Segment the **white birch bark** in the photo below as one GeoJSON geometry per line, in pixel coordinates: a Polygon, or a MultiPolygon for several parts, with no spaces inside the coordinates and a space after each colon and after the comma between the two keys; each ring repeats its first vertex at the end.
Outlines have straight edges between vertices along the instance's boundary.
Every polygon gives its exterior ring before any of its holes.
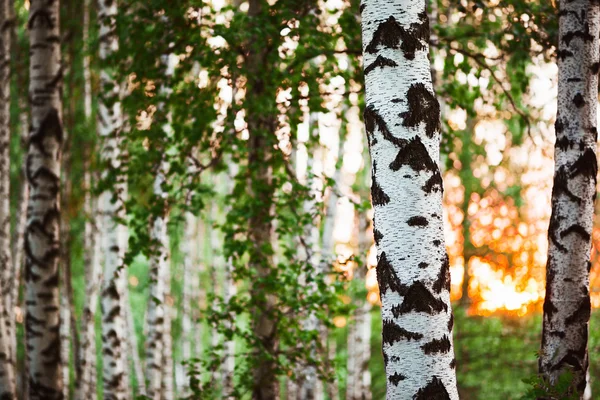
{"type": "Polygon", "coordinates": [[[374,232],[378,255],[377,275],[382,303],[383,335],[383,350],[387,382],[387,399],[458,399],[452,333],[453,320],[451,311],[449,263],[444,244],[442,210],[442,180],[439,168],[439,106],[432,87],[429,57],[429,25],[425,0],[363,0],[361,5],[366,99],[365,121],[372,161],[372,200],[375,212],[374,232]]]}
{"type": "MultiPolygon", "coordinates": [[[[103,192],[98,199],[99,207],[102,248],[104,267],[101,296],[102,324],[102,340],[104,360],[103,365],[103,383],[105,399],[118,400],[126,400],[128,383],[125,378],[127,363],[125,328],[126,324],[123,298],[127,289],[126,275],[124,271],[123,259],[126,251],[127,235],[126,227],[119,222],[124,216],[124,197],[126,190],[126,183],[121,179],[117,179],[112,188],[103,192]]],[[[120,87],[114,80],[112,71],[105,61],[118,47],[118,40],[115,31],[116,27],[117,1],[109,2],[98,0],[98,9],[101,71],[100,76],[100,84],[101,90],[98,103],[98,129],[101,140],[101,161],[106,169],[102,173],[102,179],[106,179],[114,171],[122,172],[120,144],[121,144],[122,113],[119,99],[120,87]]]]}
{"type": "Polygon", "coordinates": [[[32,0],[30,4],[28,25],[30,34],[30,78],[29,95],[31,107],[31,129],[28,139],[28,149],[26,161],[30,198],[24,247],[26,256],[25,286],[26,315],[25,319],[27,358],[27,398],[33,400],[49,400],[62,398],[62,384],[59,334],[60,326],[59,305],[60,215],[60,186],[61,150],[63,139],[61,91],[62,81],[59,18],[60,1],[32,0]]]}
{"type": "Polygon", "coordinates": [[[4,355],[0,360],[0,398],[16,399],[15,353],[13,337],[16,337],[13,308],[16,304],[16,297],[12,297],[14,284],[13,275],[14,271],[12,263],[10,227],[10,92],[10,86],[11,12],[10,0],[0,0],[0,270],[2,274],[0,278],[0,354],[4,355]]]}
{"type": "MultiPolygon", "coordinates": [[[[168,271],[168,245],[166,203],[164,213],[153,218],[150,236],[152,244],[150,259],[150,291],[147,317],[148,331],[146,346],[146,362],[147,396],[153,400],[161,400],[163,377],[163,368],[166,362],[165,356],[165,330],[166,310],[165,297],[166,293],[165,280],[165,275],[168,271]]],[[[164,193],[162,187],[165,179],[166,163],[161,162],[154,184],[154,193],[157,199],[163,199],[164,193]]]]}
{"type": "MultiPolygon", "coordinates": [[[[171,329],[173,314],[173,308],[170,304],[171,290],[171,275],[168,262],[163,275],[165,291],[165,310],[164,327],[163,370],[162,385],[161,392],[162,390],[161,400],[173,400],[175,396],[173,382],[174,375],[172,334],[171,329]]],[[[169,248],[168,237],[165,237],[163,245],[167,249],[169,248]]]]}
{"type": "Polygon", "coordinates": [[[599,48],[600,18],[600,3],[589,0],[577,0],[567,2],[561,1],[559,15],[558,72],[558,112],[556,120],[555,169],[552,197],[552,213],[549,226],[549,246],[546,279],[542,340],[539,367],[540,372],[553,383],[562,374],[569,370],[573,373],[572,391],[580,398],[584,394],[589,361],[587,348],[589,319],[591,310],[589,288],[590,251],[596,191],[597,167],[596,152],[597,124],[598,72],[600,68],[599,48]]]}
{"type": "Polygon", "coordinates": [[[128,348],[130,355],[131,363],[133,366],[133,371],[135,375],[137,384],[137,392],[134,397],[139,396],[146,396],[146,388],[142,364],[139,353],[138,339],[137,338],[129,294],[127,290],[125,294],[127,308],[126,315],[127,330],[129,339],[128,348]]]}
{"type": "MultiPolygon", "coordinates": [[[[189,361],[192,357],[192,345],[193,337],[192,333],[193,319],[194,285],[197,284],[197,274],[194,270],[194,265],[196,265],[197,258],[194,252],[197,246],[193,246],[196,242],[196,235],[197,219],[191,212],[185,212],[184,236],[181,245],[181,249],[183,261],[183,276],[181,334],[181,347],[182,361],[189,361]]],[[[185,367],[182,363],[177,363],[176,372],[177,391],[179,395],[188,395],[187,375],[185,367]]]]}

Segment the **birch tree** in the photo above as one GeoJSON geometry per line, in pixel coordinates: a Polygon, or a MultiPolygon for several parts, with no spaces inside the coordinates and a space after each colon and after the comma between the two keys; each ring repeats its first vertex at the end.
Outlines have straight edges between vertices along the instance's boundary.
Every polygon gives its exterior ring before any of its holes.
{"type": "Polygon", "coordinates": [[[366,104],[364,116],[372,162],[372,184],[371,193],[375,214],[374,232],[378,256],[377,275],[382,302],[383,344],[388,399],[458,399],[452,333],[453,318],[451,310],[449,264],[444,244],[442,210],[442,180],[439,167],[439,153],[440,135],[439,126],[440,108],[433,91],[428,55],[429,25],[425,0],[363,0],[361,5],[366,104]]]}
{"type": "Polygon", "coordinates": [[[98,130],[101,141],[101,150],[102,180],[106,183],[117,175],[120,176],[110,189],[103,190],[99,198],[99,208],[104,269],[101,296],[102,328],[104,395],[107,399],[121,400],[127,398],[127,383],[124,378],[127,365],[126,351],[124,293],[127,288],[126,275],[123,269],[123,261],[127,236],[126,227],[120,223],[124,216],[124,196],[126,189],[126,184],[122,178],[121,142],[122,114],[119,98],[120,89],[114,78],[113,73],[107,61],[111,54],[118,50],[118,40],[116,32],[117,1],[109,2],[98,0],[99,35],[100,39],[99,52],[101,65],[100,80],[101,89],[98,104],[98,130]]]}
{"type": "Polygon", "coordinates": [[[541,351],[539,361],[539,371],[551,383],[555,383],[561,375],[570,370],[573,375],[572,390],[581,398],[586,386],[586,374],[588,367],[588,327],[591,309],[589,287],[590,255],[597,173],[596,147],[597,137],[597,108],[598,74],[600,67],[598,36],[600,32],[600,3],[589,0],[577,0],[569,2],[561,1],[559,14],[558,63],[558,109],[555,127],[556,132],[554,181],[552,195],[552,213],[548,230],[549,242],[541,351]]]}
{"type": "Polygon", "coordinates": [[[10,322],[14,317],[12,310],[13,306],[12,287],[14,283],[12,277],[14,272],[11,262],[10,233],[10,156],[9,152],[10,146],[10,57],[11,39],[10,20],[11,8],[9,0],[0,0],[0,7],[0,266],[1,270],[0,297],[0,352],[4,354],[0,359],[0,398],[16,399],[15,362],[15,354],[13,350],[14,324],[10,322]]]}
{"type": "Polygon", "coordinates": [[[30,4],[28,27],[30,34],[30,78],[29,93],[31,108],[31,124],[26,161],[30,198],[24,244],[26,257],[25,286],[26,313],[25,322],[25,339],[27,351],[27,398],[35,400],[61,399],[62,395],[59,325],[59,277],[60,241],[59,237],[60,223],[60,183],[61,147],[63,140],[61,89],[62,83],[59,18],[60,1],[33,0],[30,4]]]}

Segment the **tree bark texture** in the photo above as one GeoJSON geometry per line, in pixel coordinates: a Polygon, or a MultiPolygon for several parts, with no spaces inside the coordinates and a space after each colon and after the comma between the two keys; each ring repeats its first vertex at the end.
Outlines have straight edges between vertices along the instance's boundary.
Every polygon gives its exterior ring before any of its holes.
{"type": "Polygon", "coordinates": [[[570,369],[574,376],[573,389],[581,398],[586,386],[586,374],[588,367],[588,327],[591,309],[589,287],[590,255],[597,173],[596,149],[597,135],[597,106],[598,72],[600,68],[599,49],[600,3],[590,0],[560,1],[559,20],[558,66],[558,114],[556,119],[555,170],[552,197],[552,213],[548,230],[549,248],[546,277],[542,341],[539,365],[540,372],[552,382],[556,382],[560,375],[570,369]]]}
{"type": "Polygon", "coordinates": [[[5,354],[0,359],[0,398],[16,399],[15,351],[13,337],[16,337],[13,309],[15,305],[16,298],[12,296],[13,292],[12,288],[14,284],[11,248],[10,223],[10,130],[10,65],[11,43],[11,5],[9,0],[0,0],[0,269],[1,273],[0,280],[0,338],[0,353],[5,354]]]}
{"type": "Polygon", "coordinates": [[[364,117],[372,161],[372,201],[375,213],[374,233],[378,255],[377,275],[382,305],[383,333],[383,350],[387,382],[387,399],[458,399],[452,334],[453,318],[451,310],[449,262],[444,243],[442,209],[442,179],[439,167],[440,132],[439,127],[440,109],[432,87],[429,54],[429,24],[425,0],[363,0],[361,5],[366,102],[364,117]]]}
{"type": "MultiPolygon", "coordinates": [[[[276,119],[269,116],[261,116],[262,110],[258,110],[250,104],[247,111],[248,128],[249,132],[248,148],[249,192],[255,202],[264,205],[254,209],[249,219],[249,238],[254,247],[250,255],[249,267],[256,272],[258,282],[254,282],[250,290],[251,296],[255,299],[253,313],[253,331],[261,345],[254,371],[254,384],[252,396],[253,400],[270,400],[279,399],[279,383],[277,379],[277,367],[274,358],[279,347],[279,341],[276,322],[273,317],[276,300],[273,294],[265,292],[266,281],[272,272],[273,264],[272,257],[264,253],[264,249],[271,246],[273,232],[272,215],[273,194],[272,171],[270,164],[273,157],[272,148],[276,141],[275,133],[276,119]]],[[[265,49],[251,43],[246,61],[248,72],[248,95],[259,98],[266,96],[266,90],[260,77],[265,66],[261,60],[265,49]]],[[[250,29],[256,24],[260,23],[258,18],[261,13],[261,0],[250,0],[248,12],[250,29]]]]}
{"type": "Polygon", "coordinates": [[[28,139],[26,165],[30,196],[24,246],[26,257],[25,286],[26,314],[25,320],[27,361],[27,398],[34,400],[45,400],[62,399],[62,385],[59,329],[60,323],[59,304],[60,214],[60,188],[61,150],[63,138],[61,87],[62,83],[59,18],[60,1],[33,0],[30,4],[28,27],[30,34],[30,78],[29,95],[31,107],[31,129],[28,139]]]}
{"type": "MultiPolygon", "coordinates": [[[[150,236],[152,243],[150,259],[150,295],[147,314],[148,332],[146,344],[146,364],[147,396],[153,400],[161,400],[164,367],[167,361],[165,357],[165,332],[165,323],[167,306],[165,302],[167,290],[165,276],[168,272],[168,241],[166,207],[165,203],[164,213],[153,218],[150,236]]],[[[154,183],[154,193],[157,199],[162,199],[163,191],[162,186],[165,179],[166,164],[162,162],[154,183]]]]}
{"type": "MultiPolygon", "coordinates": [[[[119,221],[123,219],[125,212],[123,203],[127,185],[121,175],[112,188],[101,193],[99,200],[99,208],[104,271],[101,294],[103,363],[103,383],[105,399],[118,400],[126,400],[128,383],[125,378],[127,366],[126,341],[126,326],[124,304],[124,294],[127,289],[126,274],[123,269],[123,261],[126,250],[127,230],[119,221]]],[[[100,85],[101,89],[98,101],[98,129],[101,141],[101,151],[102,179],[107,179],[111,172],[117,171],[121,173],[123,168],[120,149],[122,121],[121,104],[119,100],[119,86],[114,80],[111,68],[106,59],[119,48],[116,32],[117,1],[109,2],[98,0],[99,35],[99,53],[101,66],[100,77],[100,85]]]]}

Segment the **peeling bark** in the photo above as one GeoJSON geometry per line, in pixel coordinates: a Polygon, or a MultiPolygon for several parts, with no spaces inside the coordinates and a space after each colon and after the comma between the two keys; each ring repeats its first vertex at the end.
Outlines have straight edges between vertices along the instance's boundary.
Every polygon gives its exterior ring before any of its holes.
{"type": "Polygon", "coordinates": [[[429,24],[425,0],[363,0],[361,7],[365,73],[366,101],[365,122],[372,161],[373,180],[372,197],[374,207],[378,257],[377,274],[382,303],[383,345],[388,399],[458,399],[452,342],[449,272],[445,247],[436,244],[443,244],[442,193],[439,159],[440,135],[439,128],[440,108],[433,92],[429,58],[429,24]],[[388,60],[375,68],[368,68],[379,59],[388,60]]]}
{"type": "Polygon", "coordinates": [[[588,328],[591,309],[589,287],[589,274],[591,239],[596,191],[597,162],[596,157],[598,68],[599,64],[600,2],[589,0],[577,0],[569,2],[560,2],[559,18],[558,69],[558,114],[556,119],[555,170],[552,198],[552,213],[549,226],[549,242],[541,351],[539,361],[539,372],[552,383],[556,382],[561,374],[569,370],[573,373],[572,391],[580,397],[584,395],[588,365],[588,328]]]}

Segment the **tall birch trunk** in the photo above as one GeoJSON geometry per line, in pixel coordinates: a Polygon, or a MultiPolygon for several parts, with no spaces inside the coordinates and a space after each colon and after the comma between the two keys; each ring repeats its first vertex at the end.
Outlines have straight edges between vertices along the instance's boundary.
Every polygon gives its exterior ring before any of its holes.
{"type": "Polygon", "coordinates": [[[138,342],[129,295],[129,291],[125,291],[125,300],[127,309],[126,314],[126,318],[128,337],[129,338],[128,349],[130,353],[131,362],[133,366],[133,371],[135,375],[137,384],[137,393],[134,393],[134,399],[138,396],[146,396],[146,387],[142,363],[140,358],[138,342]]]}
{"type": "MultiPolygon", "coordinates": [[[[350,329],[348,344],[348,372],[346,400],[371,400],[371,376],[368,366],[371,354],[370,348],[371,330],[371,305],[366,299],[362,299],[361,304],[354,312],[354,324],[348,328],[350,329]]],[[[372,239],[367,235],[367,231],[369,223],[366,215],[356,212],[356,225],[358,233],[358,251],[361,260],[366,260],[368,251],[372,243],[372,239]]],[[[367,267],[366,262],[356,270],[353,278],[360,284],[364,286],[366,277],[367,267]]]]}
{"type": "MultiPolygon", "coordinates": [[[[250,104],[247,117],[249,134],[248,147],[249,154],[248,163],[249,177],[248,188],[254,202],[264,206],[255,208],[249,219],[249,238],[254,247],[250,255],[249,267],[256,272],[258,282],[253,282],[250,292],[255,301],[252,327],[254,335],[259,339],[261,349],[254,370],[252,396],[253,400],[279,400],[279,383],[277,379],[277,367],[274,359],[279,347],[277,324],[273,317],[276,300],[273,294],[266,293],[264,282],[272,272],[273,258],[265,253],[264,249],[272,245],[273,225],[271,221],[273,194],[272,169],[270,164],[273,157],[272,150],[275,139],[274,129],[277,121],[260,115],[261,110],[256,109],[254,104],[250,104]]],[[[246,58],[248,72],[248,96],[265,99],[266,89],[259,77],[266,66],[262,63],[262,54],[258,53],[258,46],[253,42],[246,58]]],[[[250,28],[259,23],[262,2],[258,0],[250,0],[248,12],[250,28]]]]}
{"type": "MultiPolygon", "coordinates": [[[[194,252],[196,240],[196,231],[197,223],[196,218],[191,212],[186,212],[185,217],[184,237],[181,243],[181,249],[183,260],[183,282],[182,305],[181,332],[181,347],[182,361],[189,361],[192,357],[192,336],[194,292],[195,280],[197,280],[197,271],[193,271],[197,259],[194,252]]],[[[176,369],[177,390],[179,395],[188,395],[187,382],[187,375],[183,363],[178,363],[176,369]]]]}
{"type": "MultiPolygon", "coordinates": [[[[171,305],[171,275],[168,261],[163,275],[165,291],[164,333],[163,334],[164,339],[163,356],[162,386],[161,391],[162,391],[161,400],[173,400],[175,395],[174,391],[173,382],[174,375],[172,334],[171,329],[173,314],[173,308],[171,305]]],[[[167,249],[169,248],[168,237],[165,237],[163,245],[167,249]]]]}
{"type": "Polygon", "coordinates": [[[444,244],[442,210],[442,180],[439,167],[440,134],[439,129],[440,108],[432,87],[429,57],[429,24],[425,0],[363,0],[361,7],[366,96],[365,122],[372,162],[372,200],[375,212],[374,234],[378,252],[377,276],[381,295],[383,327],[383,351],[387,381],[387,399],[458,399],[452,333],[453,318],[451,313],[449,263],[444,244]]]}
{"type": "MultiPolygon", "coordinates": [[[[150,233],[150,237],[152,244],[150,259],[150,289],[147,318],[148,328],[146,355],[147,396],[153,400],[161,400],[163,377],[163,369],[166,363],[165,352],[165,324],[167,307],[165,303],[166,297],[165,276],[168,272],[168,246],[166,204],[161,215],[154,216],[150,233]]],[[[162,186],[165,180],[166,163],[162,160],[154,184],[154,193],[159,202],[163,197],[163,191],[162,186]]]]}
{"type": "MultiPolygon", "coordinates": [[[[123,301],[127,285],[123,262],[127,240],[127,229],[118,221],[124,218],[124,197],[126,190],[126,184],[123,179],[117,179],[112,188],[103,192],[99,199],[99,207],[102,247],[104,270],[101,295],[103,363],[103,386],[105,399],[118,400],[126,400],[128,383],[125,378],[127,366],[125,329],[126,325],[123,301]]],[[[109,2],[98,0],[99,33],[100,41],[99,52],[101,64],[100,81],[101,90],[98,103],[98,130],[101,140],[101,163],[105,169],[102,172],[102,179],[107,179],[112,172],[122,173],[121,152],[121,143],[122,113],[119,98],[120,89],[113,77],[111,69],[105,60],[119,47],[116,32],[117,1],[109,2]]]]}
{"type": "Polygon", "coordinates": [[[30,40],[30,79],[29,94],[31,106],[31,129],[28,139],[28,149],[26,161],[30,198],[24,247],[26,256],[25,288],[26,312],[25,324],[27,356],[27,398],[33,400],[49,400],[62,398],[62,383],[59,333],[60,327],[59,305],[60,215],[60,188],[61,148],[63,139],[61,89],[62,83],[59,18],[60,1],[32,0],[30,4],[29,22],[30,40]]]}
{"type": "Polygon", "coordinates": [[[597,164],[596,155],[597,129],[597,107],[598,73],[600,66],[598,37],[600,32],[600,3],[589,0],[577,0],[569,2],[561,1],[559,15],[558,71],[558,114],[556,119],[555,170],[552,197],[552,213],[549,226],[549,247],[546,278],[542,341],[539,363],[539,372],[554,384],[559,376],[569,370],[573,373],[573,391],[580,397],[584,394],[588,364],[588,327],[591,309],[589,287],[590,251],[596,189],[597,164]]]}
{"type": "MultiPolygon", "coordinates": [[[[91,146],[85,148],[86,156],[84,162],[84,211],[86,218],[84,230],[84,262],[86,283],[85,296],[81,326],[81,348],[79,356],[80,376],[76,384],[76,392],[75,396],[77,400],[96,400],[97,396],[96,355],[95,317],[98,306],[98,298],[102,273],[100,255],[101,251],[100,242],[97,237],[101,218],[98,214],[96,198],[92,195],[91,146]]],[[[83,0],[82,40],[84,48],[83,65],[84,87],[84,114],[88,123],[92,116],[92,96],[90,58],[88,45],[90,24],[90,0],[83,0]]]]}
{"type": "Polygon", "coordinates": [[[0,357],[0,398],[16,399],[15,353],[13,337],[16,337],[13,309],[16,297],[12,296],[13,292],[12,288],[14,284],[10,234],[10,147],[10,80],[11,8],[9,0],[0,0],[0,7],[0,158],[0,266],[1,270],[0,295],[0,353],[4,353],[4,357],[0,357]]]}

